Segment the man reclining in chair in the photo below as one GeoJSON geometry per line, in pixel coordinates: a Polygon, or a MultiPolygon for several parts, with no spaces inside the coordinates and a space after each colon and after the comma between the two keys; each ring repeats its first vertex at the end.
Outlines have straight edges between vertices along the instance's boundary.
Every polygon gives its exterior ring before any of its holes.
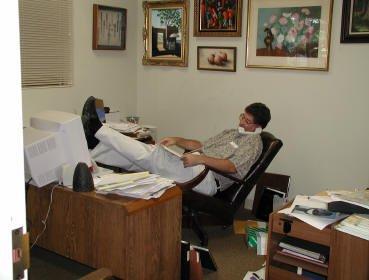
{"type": "MultiPolygon", "coordinates": [[[[185,182],[194,178],[204,170],[204,165],[239,178],[243,178],[262,152],[262,141],[259,134],[267,125],[271,118],[269,108],[261,103],[253,103],[245,108],[245,112],[240,115],[238,129],[229,129],[203,142],[176,137],[168,137],[161,140],[159,145],[150,145],[139,142],[116,131],[103,124],[99,121],[94,103],[94,98],[90,97],[85,104],[82,115],[82,120],[89,148],[93,159],[100,163],[123,168],[130,171],[148,171],[179,182],[185,182]],[[162,145],[168,146],[175,145],[186,150],[198,150],[200,154],[191,153],[185,154],[180,158],[164,149],[162,145]]],[[[210,171],[202,182],[196,186],[193,190],[207,195],[212,196],[218,191],[223,191],[233,183],[230,179],[210,171]]]]}

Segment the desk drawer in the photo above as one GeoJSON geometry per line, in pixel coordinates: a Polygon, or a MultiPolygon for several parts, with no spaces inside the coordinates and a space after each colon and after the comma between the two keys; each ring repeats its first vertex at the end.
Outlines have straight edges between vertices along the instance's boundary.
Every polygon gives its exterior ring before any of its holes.
{"type": "Polygon", "coordinates": [[[283,234],[297,238],[308,240],[308,241],[318,243],[323,245],[330,246],[330,239],[331,231],[330,227],[320,230],[317,229],[297,219],[292,218],[287,216],[283,214],[273,214],[272,230],[273,232],[283,234]]]}

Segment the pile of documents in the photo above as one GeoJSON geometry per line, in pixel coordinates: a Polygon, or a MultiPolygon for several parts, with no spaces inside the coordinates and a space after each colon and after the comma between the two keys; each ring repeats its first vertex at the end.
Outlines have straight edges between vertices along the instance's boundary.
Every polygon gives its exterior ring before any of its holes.
{"type": "Polygon", "coordinates": [[[135,133],[142,129],[138,124],[121,122],[119,123],[109,122],[108,124],[104,124],[115,130],[122,133],[135,133]]]}
{"type": "Polygon", "coordinates": [[[97,193],[105,194],[112,193],[117,194],[123,196],[145,199],[158,198],[168,189],[175,186],[174,181],[159,176],[155,174],[151,174],[148,172],[137,172],[139,173],[119,174],[108,174],[103,176],[95,177],[94,182],[97,193]]]}
{"type": "MultiPolygon", "coordinates": [[[[363,215],[369,213],[369,190],[362,190],[358,191],[327,191],[327,195],[317,196],[307,196],[297,195],[291,207],[283,209],[278,212],[293,216],[319,229],[323,229],[328,225],[341,220],[349,216],[349,214],[355,214],[341,222],[337,228],[353,235],[357,230],[361,229],[357,227],[358,223],[361,226],[367,225],[366,231],[369,232],[369,223],[368,219],[369,215],[363,215]],[[356,214],[363,214],[361,215],[355,215],[356,214]]],[[[369,234],[365,234],[363,238],[368,238],[369,234]]]]}
{"type": "Polygon", "coordinates": [[[328,192],[333,201],[342,201],[350,204],[369,209],[369,190],[359,190],[361,191],[356,191],[348,192],[350,191],[332,192],[328,192]]]}
{"type": "Polygon", "coordinates": [[[354,214],[339,223],[335,228],[338,230],[355,236],[369,241],[369,215],[364,215],[354,214]]]}

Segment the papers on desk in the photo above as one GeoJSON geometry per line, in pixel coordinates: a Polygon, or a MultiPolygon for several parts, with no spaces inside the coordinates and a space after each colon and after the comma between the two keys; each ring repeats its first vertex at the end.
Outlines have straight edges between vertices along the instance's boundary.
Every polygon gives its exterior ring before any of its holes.
{"type": "Polygon", "coordinates": [[[132,183],[137,180],[144,179],[150,176],[149,172],[140,172],[136,173],[130,173],[126,174],[118,173],[107,174],[100,176],[98,176],[94,177],[94,184],[97,188],[104,189],[114,188],[118,186],[120,184],[128,184],[132,183]]]}
{"type": "Polygon", "coordinates": [[[358,191],[341,193],[333,193],[330,197],[335,201],[342,201],[355,205],[363,207],[369,209],[369,190],[362,190],[358,191]]]}
{"type": "Polygon", "coordinates": [[[363,215],[354,214],[339,223],[335,228],[338,230],[360,238],[365,239],[369,241],[369,215],[363,215]]]}
{"type": "Polygon", "coordinates": [[[97,193],[105,194],[112,193],[117,194],[123,196],[145,199],[156,198],[160,197],[166,190],[174,186],[175,186],[174,181],[159,176],[155,174],[149,174],[149,172],[138,172],[140,173],[120,174],[110,174],[96,179],[97,183],[96,182],[95,186],[97,193]]]}
{"type": "Polygon", "coordinates": [[[307,196],[297,195],[291,207],[280,210],[279,213],[283,213],[297,218],[321,230],[327,226],[348,216],[348,215],[343,214],[335,212],[331,212],[327,210],[327,202],[323,201],[315,196],[307,196]]]}
{"type": "Polygon", "coordinates": [[[110,122],[110,123],[104,125],[106,125],[113,129],[122,133],[133,133],[137,132],[142,129],[141,128],[138,124],[121,122],[119,123],[110,122]]]}

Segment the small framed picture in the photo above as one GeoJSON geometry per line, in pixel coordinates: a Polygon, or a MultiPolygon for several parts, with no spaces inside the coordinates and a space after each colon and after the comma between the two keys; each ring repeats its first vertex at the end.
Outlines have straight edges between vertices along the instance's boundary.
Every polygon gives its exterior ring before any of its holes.
{"type": "Polygon", "coordinates": [[[126,37],[127,15],[127,10],[123,8],[120,8],[105,6],[94,4],[93,7],[93,39],[92,50],[126,50],[126,37]]]}
{"type": "Polygon", "coordinates": [[[236,72],[236,47],[224,47],[202,46],[197,46],[197,70],[223,71],[232,72],[236,72]]]}
{"type": "Polygon", "coordinates": [[[343,0],[342,12],[341,31],[341,43],[369,43],[369,0],[343,0]]]}
{"type": "Polygon", "coordinates": [[[144,1],[143,3],[145,22],[143,35],[145,50],[142,61],[143,65],[174,66],[187,67],[188,61],[188,10],[189,0],[179,0],[177,1],[144,1]]]}
{"type": "Polygon", "coordinates": [[[242,15],[242,0],[194,0],[194,36],[201,37],[241,37],[242,15]]]}
{"type": "Polygon", "coordinates": [[[300,70],[328,71],[329,62],[330,40],[333,0],[249,0],[248,11],[247,49],[246,62],[246,67],[291,69],[300,70]]]}

